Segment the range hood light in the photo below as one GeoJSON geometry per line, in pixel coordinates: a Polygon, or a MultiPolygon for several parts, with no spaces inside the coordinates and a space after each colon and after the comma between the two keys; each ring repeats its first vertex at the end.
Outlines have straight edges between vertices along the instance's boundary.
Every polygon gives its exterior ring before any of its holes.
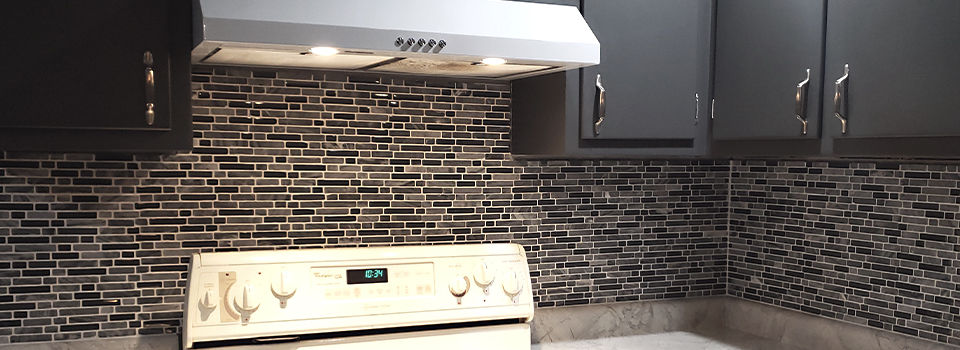
{"type": "Polygon", "coordinates": [[[485,58],[481,60],[482,64],[493,66],[497,66],[502,65],[506,63],[506,60],[505,60],[501,58],[494,58],[490,57],[492,58],[485,58]]]}
{"type": "Polygon", "coordinates": [[[315,55],[324,56],[330,56],[338,54],[341,51],[337,49],[332,47],[314,47],[309,49],[309,52],[315,55]]]}

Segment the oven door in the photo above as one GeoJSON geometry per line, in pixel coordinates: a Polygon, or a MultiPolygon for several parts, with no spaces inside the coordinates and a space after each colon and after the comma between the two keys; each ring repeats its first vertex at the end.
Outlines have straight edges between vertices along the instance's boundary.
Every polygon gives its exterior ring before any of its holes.
{"type": "Polygon", "coordinates": [[[375,350],[379,349],[390,350],[456,349],[477,350],[531,350],[531,336],[529,323],[457,328],[409,332],[400,332],[310,340],[292,342],[222,347],[217,349],[242,350],[375,350]]]}

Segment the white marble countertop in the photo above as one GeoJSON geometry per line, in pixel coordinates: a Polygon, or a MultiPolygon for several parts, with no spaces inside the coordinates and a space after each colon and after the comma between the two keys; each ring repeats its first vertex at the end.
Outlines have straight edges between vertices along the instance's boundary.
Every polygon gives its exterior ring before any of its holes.
{"type": "Polygon", "coordinates": [[[666,332],[652,334],[573,341],[534,344],[531,350],[578,350],[582,349],[601,350],[756,350],[791,349],[767,340],[733,332],[717,336],[706,336],[689,332],[666,332]]]}

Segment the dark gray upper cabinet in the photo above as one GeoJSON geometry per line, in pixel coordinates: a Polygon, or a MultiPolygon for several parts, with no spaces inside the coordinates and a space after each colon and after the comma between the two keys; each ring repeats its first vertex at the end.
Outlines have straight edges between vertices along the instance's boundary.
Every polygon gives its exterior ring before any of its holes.
{"type": "Polygon", "coordinates": [[[577,158],[582,157],[652,157],[701,155],[706,153],[708,143],[710,70],[712,52],[713,0],[584,0],[581,7],[585,18],[601,43],[601,65],[580,70],[512,81],[512,153],[517,156],[577,158]],[[594,128],[599,116],[597,77],[599,73],[605,94],[605,117],[597,135],[594,128]]]}
{"type": "Polygon", "coordinates": [[[760,139],[818,138],[820,123],[821,69],[823,36],[824,4],[823,0],[722,0],[717,3],[717,15],[713,117],[713,138],[717,140],[760,139]]]}
{"type": "Polygon", "coordinates": [[[960,132],[960,28],[960,0],[829,0],[825,68],[824,115],[825,148],[840,155],[859,155],[956,156],[960,132]],[[845,66],[849,66],[849,75],[845,71],[845,66]],[[847,122],[845,129],[841,117],[847,122]]]}
{"type": "Polygon", "coordinates": [[[712,12],[710,0],[584,0],[583,15],[601,44],[601,62],[599,66],[582,69],[581,134],[582,139],[665,139],[694,140],[701,125],[706,125],[709,88],[712,12]],[[600,107],[598,77],[604,92],[605,105],[600,107]],[[594,126],[600,119],[601,107],[605,108],[605,116],[598,128],[594,126]]]}
{"type": "Polygon", "coordinates": [[[7,54],[2,58],[0,91],[7,101],[0,113],[0,150],[148,152],[188,149],[192,146],[190,120],[189,51],[191,47],[191,2],[187,0],[165,1],[94,0],[90,1],[41,0],[15,3],[9,11],[17,14],[0,22],[0,32],[7,54]]]}

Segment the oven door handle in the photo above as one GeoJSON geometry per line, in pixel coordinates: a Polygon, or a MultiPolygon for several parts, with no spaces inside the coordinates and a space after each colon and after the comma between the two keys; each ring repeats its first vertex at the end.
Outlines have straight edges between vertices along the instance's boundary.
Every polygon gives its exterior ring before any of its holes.
{"type": "Polygon", "coordinates": [[[297,341],[301,338],[298,336],[280,336],[282,337],[259,338],[253,339],[253,342],[260,344],[276,343],[281,342],[292,342],[297,341]]]}

